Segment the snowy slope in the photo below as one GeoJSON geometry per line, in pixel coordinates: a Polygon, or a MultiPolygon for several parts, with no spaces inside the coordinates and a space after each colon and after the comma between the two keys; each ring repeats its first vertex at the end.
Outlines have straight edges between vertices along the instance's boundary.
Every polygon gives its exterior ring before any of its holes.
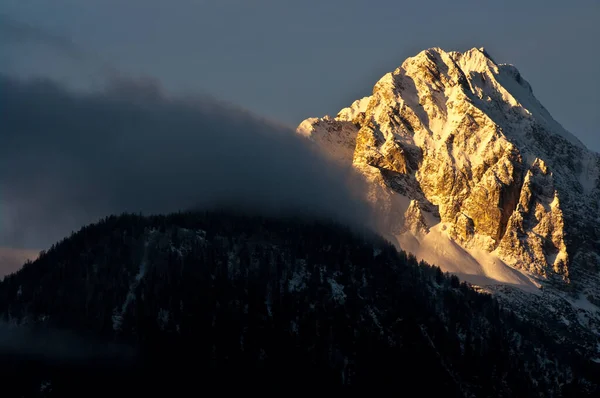
{"type": "Polygon", "coordinates": [[[509,285],[534,294],[539,294],[540,283],[532,276],[520,270],[515,269],[509,266],[495,256],[483,250],[475,249],[465,249],[452,240],[443,230],[444,225],[438,225],[420,239],[416,239],[413,235],[405,234],[399,237],[400,246],[426,262],[440,266],[445,271],[458,275],[461,279],[478,286],[501,285],[509,285]]]}

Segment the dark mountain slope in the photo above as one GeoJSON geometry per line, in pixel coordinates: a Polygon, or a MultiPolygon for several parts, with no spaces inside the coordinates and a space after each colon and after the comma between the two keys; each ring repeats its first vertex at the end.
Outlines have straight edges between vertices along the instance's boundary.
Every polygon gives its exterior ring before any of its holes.
{"type": "Polygon", "coordinates": [[[329,389],[346,388],[376,390],[385,389],[403,396],[424,395],[495,397],[562,396],[599,393],[593,377],[599,369],[552,344],[542,330],[520,321],[488,295],[479,294],[458,280],[397,250],[390,244],[369,234],[360,234],[328,222],[239,216],[220,213],[188,213],[151,217],[128,215],[109,217],[70,236],[0,283],[0,312],[10,336],[3,345],[1,378],[4,392],[20,396],[46,396],[161,393],[192,395],[210,394],[209,388],[295,392],[307,388],[317,393],[329,389]],[[30,349],[10,349],[17,342],[30,349]],[[78,338],[64,338],[66,329],[78,338]]]}

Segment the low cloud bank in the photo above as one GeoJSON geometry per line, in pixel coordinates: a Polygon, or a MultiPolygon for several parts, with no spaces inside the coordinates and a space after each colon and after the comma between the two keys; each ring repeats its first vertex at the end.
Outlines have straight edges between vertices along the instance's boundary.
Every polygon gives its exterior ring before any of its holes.
{"type": "Polygon", "coordinates": [[[74,92],[54,81],[46,79],[21,79],[0,75],[0,94],[2,126],[0,133],[0,246],[45,248],[83,225],[110,214],[125,212],[162,213],[195,208],[212,208],[227,207],[275,214],[293,212],[329,217],[348,224],[362,225],[369,221],[369,207],[361,199],[361,180],[349,169],[343,169],[320,156],[310,142],[288,129],[256,117],[241,109],[208,98],[178,97],[166,94],[156,82],[150,80],[112,79],[103,90],[74,92]]]}

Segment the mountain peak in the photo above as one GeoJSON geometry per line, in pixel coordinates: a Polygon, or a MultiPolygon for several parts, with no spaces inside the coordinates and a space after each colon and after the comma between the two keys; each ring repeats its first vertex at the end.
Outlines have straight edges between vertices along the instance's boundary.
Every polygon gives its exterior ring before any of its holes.
{"type": "Polygon", "coordinates": [[[459,59],[464,58],[483,64],[487,64],[491,62],[490,66],[498,66],[494,60],[484,47],[475,47],[463,52],[455,51],[447,51],[439,47],[432,47],[422,51],[415,56],[407,59],[408,62],[421,62],[427,59],[434,62],[439,62],[446,63],[453,59],[457,63],[459,59]]]}
{"type": "MultiPolygon", "coordinates": [[[[486,253],[478,266],[463,274],[488,276],[493,273],[482,264],[503,264],[495,267],[493,281],[505,283],[509,281],[528,290],[532,285],[527,277],[515,277],[513,269],[535,274],[543,280],[556,280],[559,284],[577,277],[577,272],[571,272],[574,262],[593,246],[594,239],[600,241],[600,228],[591,221],[587,227],[593,237],[582,246],[567,237],[576,235],[582,219],[592,219],[584,213],[597,214],[600,201],[600,158],[586,149],[575,137],[560,126],[534,96],[530,86],[514,66],[496,63],[483,46],[458,53],[433,47],[405,60],[400,67],[384,76],[376,83],[371,96],[356,101],[333,118],[310,119],[302,123],[300,130],[337,160],[351,164],[375,185],[368,197],[385,211],[384,233],[404,247],[418,239],[420,247],[427,246],[427,236],[438,235],[465,250],[477,250],[486,253]],[[406,238],[411,229],[406,223],[410,204],[420,211],[426,236],[406,238]],[[547,173],[539,173],[537,164],[546,164],[547,173]]],[[[461,270],[462,265],[445,257],[425,259],[452,270],[461,270]]],[[[440,239],[431,242],[440,247],[440,239]]],[[[600,256],[595,262],[600,266],[600,256]]]]}
{"type": "Polygon", "coordinates": [[[502,291],[501,298],[506,298],[507,287],[528,295],[526,309],[544,318],[553,317],[558,324],[565,318],[574,325],[583,310],[586,314],[585,330],[600,330],[600,258],[597,249],[600,238],[600,155],[593,153],[556,121],[534,96],[531,87],[513,65],[496,63],[483,47],[456,53],[433,47],[405,60],[396,70],[383,76],[375,85],[371,96],[356,101],[333,118],[314,118],[305,120],[298,129],[329,156],[356,169],[368,183],[365,195],[378,211],[377,225],[381,234],[421,259],[436,265],[490,291],[502,291]],[[542,286],[547,307],[536,301],[542,286]],[[564,300],[568,293],[573,306],[570,311],[564,300]],[[559,306],[566,309],[562,312],[552,311],[559,306]]]}
{"type": "Polygon", "coordinates": [[[495,64],[495,62],[492,57],[487,51],[484,47],[479,47],[477,50],[483,54],[489,59],[492,60],[495,64]]]}

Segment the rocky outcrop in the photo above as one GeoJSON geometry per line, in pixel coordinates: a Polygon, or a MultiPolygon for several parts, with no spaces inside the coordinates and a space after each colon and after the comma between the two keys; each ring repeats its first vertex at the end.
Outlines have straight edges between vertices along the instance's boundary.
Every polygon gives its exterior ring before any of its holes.
{"type": "Polygon", "coordinates": [[[409,231],[415,236],[420,236],[425,235],[430,232],[428,227],[418,201],[412,200],[409,205],[404,215],[404,225],[405,231],[409,231]]]}
{"type": "Polygon", "coordinates": [[[550,271],[568,281],[568,255],[564,239],[565,230],[563,213],[561,209],[559,195],[555,188],[551,173],[543,160],[536,159],[530,169],[526,172],[517,207],[510,217],[503,237],[500,244],[499,251],[503,258],[507,259],[511,265],[517,265],[520,260],[524,266],[528,266],[528,271],[547,277],[550,271]]]}

